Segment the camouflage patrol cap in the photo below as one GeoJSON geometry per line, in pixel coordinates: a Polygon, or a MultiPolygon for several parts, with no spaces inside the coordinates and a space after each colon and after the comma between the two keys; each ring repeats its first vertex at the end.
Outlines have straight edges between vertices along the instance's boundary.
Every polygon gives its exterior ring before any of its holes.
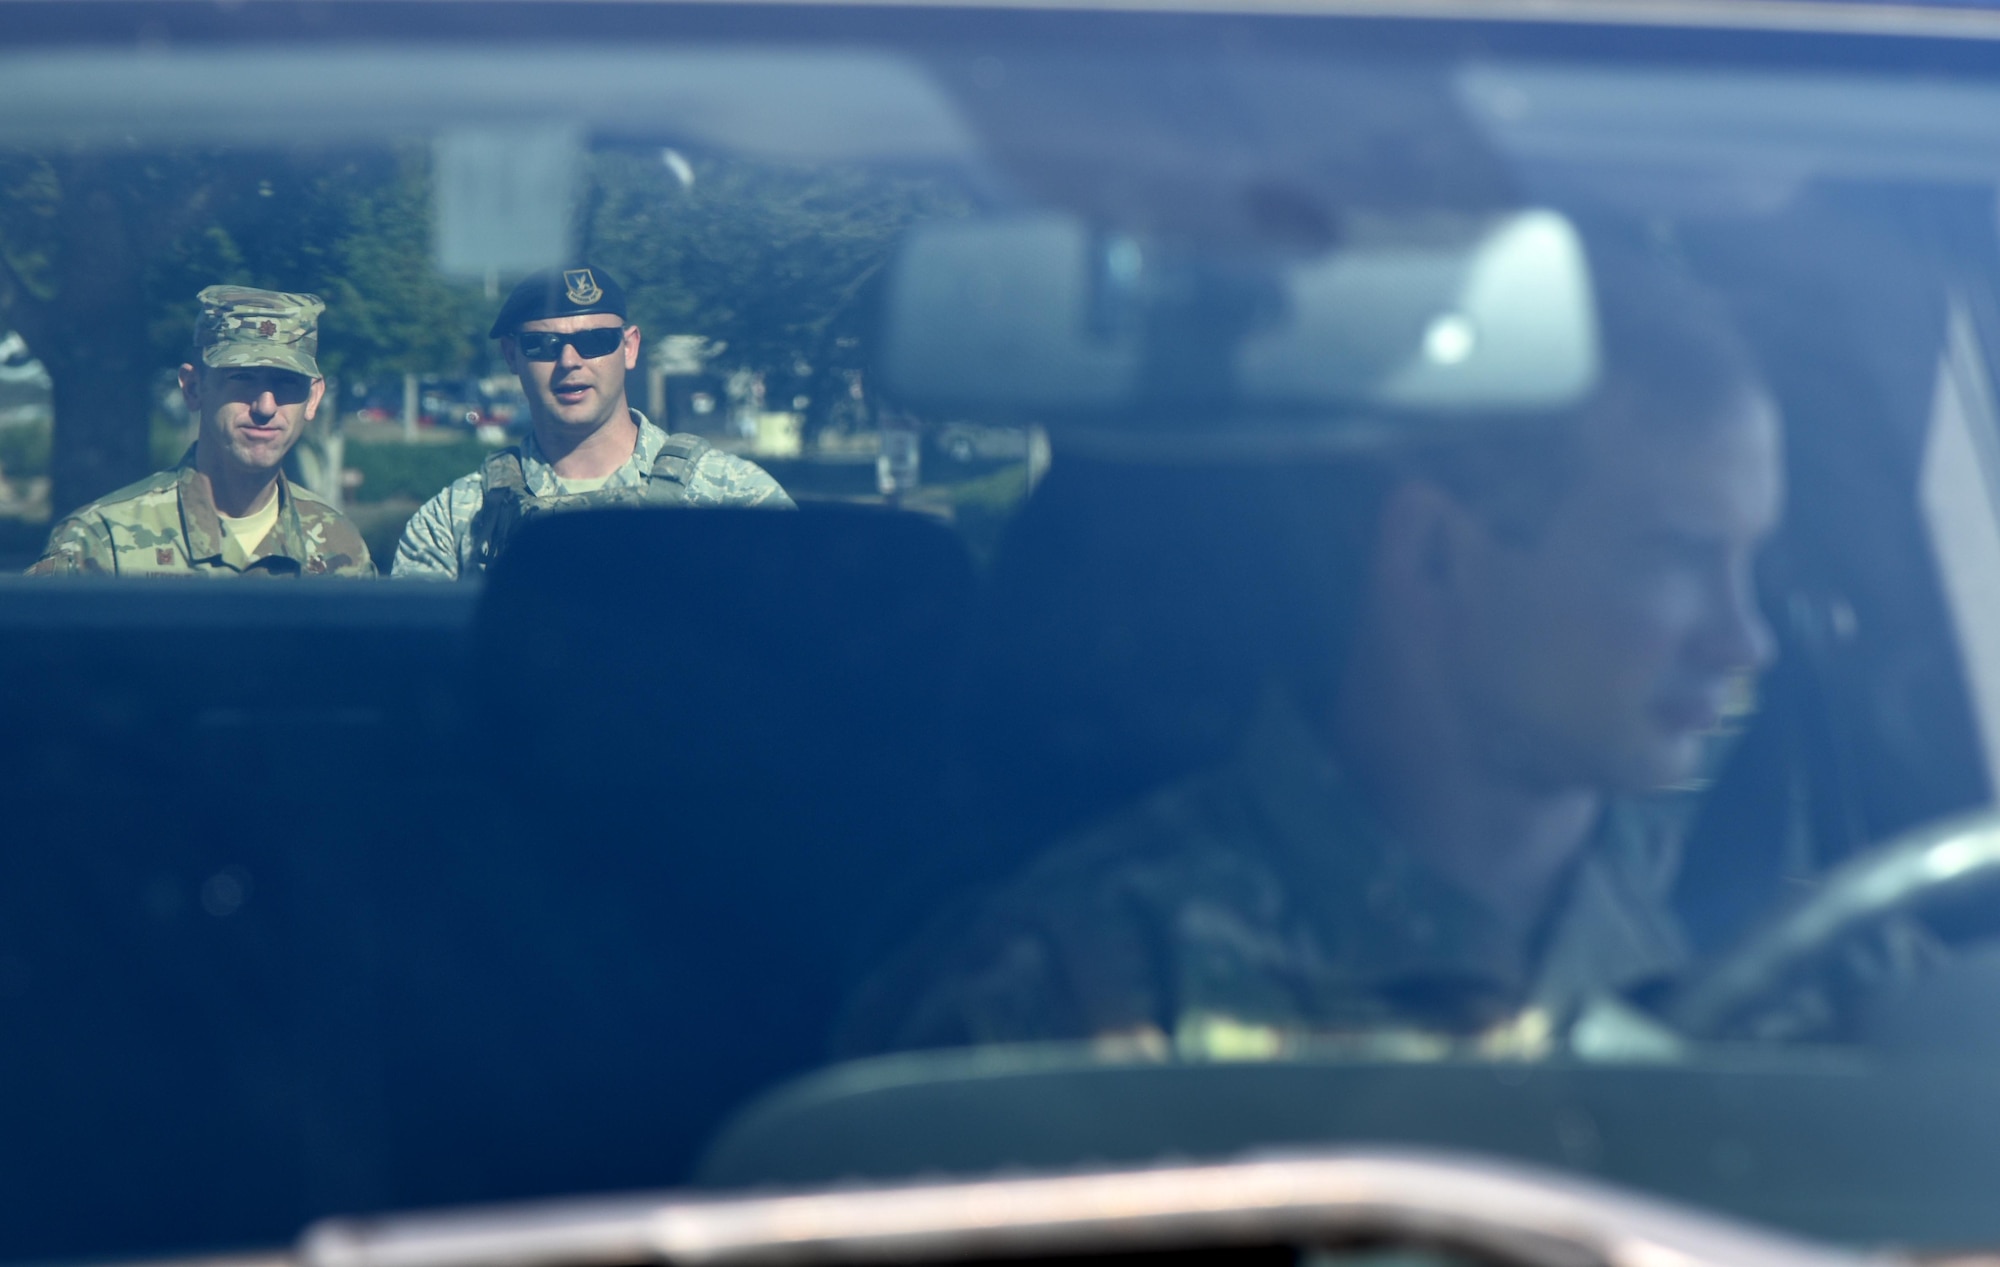
{"type": "Polygon", "coordinates": [[[568,267],[547,269],[524,278],[509,294],[489,332],[490,339],[514,334],[523,323],[540,319],[596,314],[627,315],[625,294],[618,282],[602,269],[585,263],[568,267]]]}
{"type": "Polygon", "coordinates": [[[202,364],[211,367],[266,366],[300,373],[313,378],[322,377],[316,359],[318,338],[317,321],[326,304],[317,296],[219,284],[202,289],[196,297],[201,306],[194,342],[202,364]]]}

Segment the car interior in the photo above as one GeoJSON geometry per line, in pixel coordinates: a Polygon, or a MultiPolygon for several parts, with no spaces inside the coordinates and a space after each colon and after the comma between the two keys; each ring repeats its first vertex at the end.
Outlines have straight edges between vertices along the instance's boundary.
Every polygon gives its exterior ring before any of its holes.
{"type": "MultiPolygon", "coordinates": [[[[103,1182],[118,1183],[132,1228],[172,1226],[192,1240],[278,1234],[321,1210],[446,1204],[683,1179],[714,1130],[756,1093],[826,1063],[843,996],[873,962],[1063,832],[1227,751],[1265,673],[1299,636],[1297,536],[1267,522],[1258,462],[1146,465],[1066,455],[981,570],[952,530],[921,515],[830,506],[797,514],[586,512],[535,524],[481,592],[423,587],[217,595],[158,585],[6,589],[8,770],[19,824],[3,898],[21,980],[12,994],[7,1076],[43,1089],[10,1128],[15,1243],[74,1218],[103,1182]],[[255,770],[245,792],[217,799],[201,776],[215,761],[255,770]]],[[[1881,493],[1868,468],[1920,460],[1945,297],[1936,284],[1891,311],[1828,299],[1827,347],[1767,346],[1795,430],[1793,523],[1770,578],[1785,651],[1702,804],[1681,905],[1712,944],[1723,944],[1766,904],[1745,891],[1746,855],[1774,892],[1804,839],[1812,867],[1986,795],[1938,579],[1910,566],[1924,532],[1915,505],[1852,505],[1881,493]],[[1829,384],[1821,368],[1858,359],[1863,346],[1907,371],[1829,384]]],[[[735,1184],[809,1172],[761,1155],[717,1170],[735,1184]]],[[[1449,1135],[1477,1134],[1464,1114],[1439,1112],[1449,1135]]],[[[1880,278],[1829,279],[1870,294],[1880,278]]]]}
{"type": "MultiPolygon", "coordinates": [[[[319,1216],[691,1184],[733,1189],[1237,1151],[1334,1139],[1458,1146],[1567,1166],[1838,1238],[1884,1237],[1919,1216],[1941,1242],[2000,1234],[1976,1189],[1993,1164],[2000,1103],[1972,1069],[1909,1075],[1848,1064],[1854,1049],[1961,1042],[1975,1060],[1995,1035],[1933,1035],[1936,1011],[1857,1011],[1866,967],[1849,971],[1793,1053],[1751,1043],[1778,1032],[1745,1020],[1674,1066],[1102,1065],[1072,1051],[908,1053],[840,1064],[853,991],[896,951],[1079,828],[1230,752],[1271,677],[1335,640],[1359,559],[1328,556],[1293,508],[1313,499],[1360,514],[1341,491],[1372,460],[1365,417],[1227,408],[1187,351],[1226,330],[1162,320],[1124,395],[1099,408],[1051,409],[1052,466],[988,552],[929,514],[810,501],[797,513],[595,510],[534,520],[482,584],[198,588],[167,583],[0,584],[0,768],[15,844],[0,854],[0,1082],[35,1093],[0,1098],[0,1244],[17,1260],[283,1242],[319,1216]],[[1884,1184],[1880,1159],[1918,1139],[1925,1159],[1884,1184]],[[1788,1182],[1747,1183],[1760,1164],[1788,1182]]],[[[1700,952],[1721,957],[1809,880],[1912,828],[1991,803],[1990,752],[1924,490],[1949,373],[1987,386],[2000,359],[2000,246],[1987,187],[1816,174],[1745,215],[1731,189],[1660,180],[1639,161],[1565,160],[1528,135],[1521,167],[1591,242],[1650,243],[1731,299],[1788,419],[1788,514],[1759,583],[1782,650],[1697,789],[1676,906],[1700,952]]],[[[1108,133],[1138,155],[1180,116],[1142,83],[1158,66],[1136,56],[1103,75],[1058,57],[990,92],[972,51],[933,32],[928,64],[1027,200],[1139,233],[1170,202],[1180,230],[1309,242],[1327,229],[1324,195],[1387,166],[1412,205],[1461,211],[1520,201],[1430,81],[1278,75],[1252,99],[1273,118],[1308,108],[1436,119],[1434,150],[1401,167],[1362,143],[1315,188],[1242,192],[1239,171],[1189,186],[1226,135],[1113,183],[1089,178],[1108,133]]],[[[2000,898],[1986,886],[1925,913],[1931,935],[1972,946],[1997,931],[2000,898]]],[[[1227,86],[1241,73],[1188,51],[1189,29],[1164,20],[1146,34],[1227,86]]],[[[942,371],[912,393],[966,382],[942,371]]]]}

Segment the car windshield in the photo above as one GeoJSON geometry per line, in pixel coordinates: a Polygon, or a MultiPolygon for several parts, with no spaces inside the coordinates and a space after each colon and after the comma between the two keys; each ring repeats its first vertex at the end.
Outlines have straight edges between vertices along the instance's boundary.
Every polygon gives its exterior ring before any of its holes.
{"type": "Polygon", "coordinates": [[[1317,1141],[1404,1141],[1527,1157],[1836,1239],[2000,1245],[2000,1219],[1976,1190],[2000,1122],[2000,906],[2000,512],[2000,78],[1981,40],[1890,29],[1644,24],[1286,14],[679,5],[299,6],[0,6],[0,564],[12,840],[0,889],[0,1258],[24,1263],[282,1245],[315,1217],[690,1184],[727,1188],[1229,1154],[1317,1141]]]}

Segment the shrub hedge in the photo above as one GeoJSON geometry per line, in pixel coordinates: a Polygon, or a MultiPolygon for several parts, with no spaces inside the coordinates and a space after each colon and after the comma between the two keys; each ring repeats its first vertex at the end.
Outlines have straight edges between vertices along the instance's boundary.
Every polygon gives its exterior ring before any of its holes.
{"type": "Polygon", "coordinates": [[[52,431],[47,423],[23,423],[0,428],[0,467],[11,478],[30,478],[48,474],[52,431]]]}
{"type": "Polygon", "coordinates": [[[442,443],[366,442],[348,441],[344,450],[344,466],[361,473],[363,480],[348,493],[350,501],[366,503],[400,500],[426,501],[458,477],[474,472],[494,447],[472,438],[442,443]]]}

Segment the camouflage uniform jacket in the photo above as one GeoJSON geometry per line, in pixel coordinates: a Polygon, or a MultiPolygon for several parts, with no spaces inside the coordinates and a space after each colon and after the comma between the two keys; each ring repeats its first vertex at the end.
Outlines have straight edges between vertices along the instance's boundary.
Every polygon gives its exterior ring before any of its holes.
{"type": "Polygon", "coordinates": [[[207,484],[194,469],[195,449],[191,446],[177,467],[156,473],[84,507],[57,523],[41,558],[27,570],[30,575],[190,576],[213,577],[260,576],[374,577],[377,573],[366,546],[353,524],[334,507],[279,474],[277,492],[280,504],[276,524],[251,555],[225,535],[207,484]]]}
{"type": "MultiPolygon", "coordinates": [[[[410,520],[397,547],[391,574],[398,578],[453,580],[475,575],[473,522],[485,499],[481,472],[477,471],[458,479],[423,505],[410,520]]],[[[793,508],[793,502],[776,480],[755,463],[720,450],[708,449],[701,454],[685,489],[687,505],[702,507],[723,506],[793,508]]],[[[608,478],[605,489],[642,488],[669,434],[634,409],[631,413],[640,430],[633,455],[608,478]]],[[[559,497],[556,474],[531,433],[517,449],[527,492],[538,499],[559,497]]]]}
{"type": "Polygon", "coordinates": [[[1267,707],[1235,762],[1175,785],[1047,855],[966,919],[957,911],[856,995],[835,1045],[849,1052],[1047,1040],[1094,1040],[1107,1055],[1244,1059],[1321,1051],[1403,1058],[1469,1054],[1544,1055],[1583,1002],[1670,975],[1686,961],[1682,938],[1665,899],[1679,843],[1641,806],[1614,805],[1559,889],[1559,897],[1532,943],[1524,946],[1481,903],[1433,873],[1385,833],[1292,709],[1267,707]]]}

